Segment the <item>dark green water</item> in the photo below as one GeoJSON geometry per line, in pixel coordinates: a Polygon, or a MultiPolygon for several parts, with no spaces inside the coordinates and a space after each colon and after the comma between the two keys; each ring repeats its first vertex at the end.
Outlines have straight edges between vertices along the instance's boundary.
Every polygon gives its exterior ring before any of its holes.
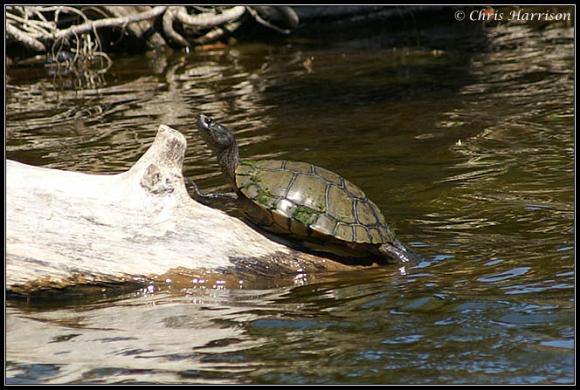
{"type": "Polygon", "coordinates": [[[231,49],[162,58],[114,58],[114,68],[100,79],[84,80],[82,89],[49,77],[43,68],[10,69],[7,84],[7,158],[27,163],[63,169],[116,174],[129,168],[150,145],[160,124],[167,124],[185,133],[189,142],[184,171],[204,189],[226,189],[216,163],[194,130],[198,112],[211,114],[236,131],[244,158],[278,158],[308,161],[338,172],[360,186],[381,208],[401,240],[420,254],[423,260],[404,275],[392,269],[353,272],[327,278],[299,277],[294,286],[274,289],[200,289],[184,291],[161,285],[154,293],[144,291],[94,302],[40,304],[7,302],[6,373],[8,383],[397,383],[569,384],[575,382],[574,151],[574,55],[573,28],[554,25],[537,28],[525,25],[489,27],[480,33],[456,31],[447,37],[426,33],[418,43],[393,49],[380,37],[336,43],[304,42],[279,45],[240,44],[231,49]],[[313,57],[310,69],[302,63],[313,57]]]}

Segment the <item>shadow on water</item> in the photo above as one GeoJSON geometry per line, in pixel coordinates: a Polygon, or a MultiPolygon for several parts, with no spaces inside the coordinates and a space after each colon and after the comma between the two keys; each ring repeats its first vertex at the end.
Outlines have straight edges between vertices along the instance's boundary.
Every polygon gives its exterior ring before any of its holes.
{"type": "Polygon", "coordinates": [[[227,189],[216,161],[194,129],[198,112],[209,113],[237,132],[242,157],[256,159],[277,158],[311,162],[335,171],[358,185],[381,208],[400,239],[422,255],[422,261],[402,274],[395,266],[328,275],[299,275],[287,287],[226,289],[199,284],[177,289],[168,284],[89,302],[59,303],[51,307],[10,300],[7,309],[7,379],[9,383],[449,383],[525,384],[574,382],[574,110],[574,26],[555,24],[503,24],[457,34],[456,27],[439,36],[428,29],[419,31],[420,44],[389,46],[390,34],[332,44],[301,38],[283,45],[245,43],[223,50],[167,57],[115,58],[113,68],[99,87],[78,90],[57,85],[38,70],[9,69],[7,88],[7,157],[30,164],[90,172],[115,173],[128,169],[151,143],[160,123],[180,129],[189,140],[184,172],[208,191],[227,189]]]}

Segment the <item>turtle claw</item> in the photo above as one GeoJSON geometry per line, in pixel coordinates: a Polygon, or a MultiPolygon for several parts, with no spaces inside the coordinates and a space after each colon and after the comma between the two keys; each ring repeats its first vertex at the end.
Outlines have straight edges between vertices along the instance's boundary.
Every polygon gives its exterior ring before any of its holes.
{"type": "Polygon", "coordinates": [[[414,260],[415,256],[402,244],[398,240],[393,243],[385,243],[379,247],[379,252],[385,255],[391,259],[403,264],[409,264],[414,260]]]}

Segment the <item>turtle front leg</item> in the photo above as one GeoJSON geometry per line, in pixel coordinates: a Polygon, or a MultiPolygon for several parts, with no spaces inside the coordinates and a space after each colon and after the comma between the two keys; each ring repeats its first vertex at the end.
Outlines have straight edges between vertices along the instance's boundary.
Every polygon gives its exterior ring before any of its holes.
{"type": "Polygon", "coordinates": [[[186,178],[186,186],[190,195],[191,195],[193,199],[205,205],[211,206],[216,204],[216,202],[239,200],[237,194],[233,193],[211,193],[207,194],[202,192],[197,185],[192,179],[186,178]]]}

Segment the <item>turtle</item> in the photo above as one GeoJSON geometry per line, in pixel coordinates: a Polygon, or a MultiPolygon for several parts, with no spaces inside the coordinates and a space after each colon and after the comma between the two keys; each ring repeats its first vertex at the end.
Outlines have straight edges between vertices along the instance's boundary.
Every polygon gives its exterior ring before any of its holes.
{"type": "Polygon", "coordinates": [[[415,256],[398,240],[387,224],[381,210],[356,186],[336,173],[306,162],[279,160],[246,160],[240,159],[238,146],[233,132],[207,115],[201,113],[197,120],[197,127],[203,139],[216,155],[220,167],[233,193],[203,193],[193,181],[189,181],[190,194],[197,201],[206,205],[213,205],[220,200],[235,200],[250,223],[276,236],[281,236],[298,245],[317,252],[324,252],[352,260],[357,264],[409,263],[415,256]]]}

